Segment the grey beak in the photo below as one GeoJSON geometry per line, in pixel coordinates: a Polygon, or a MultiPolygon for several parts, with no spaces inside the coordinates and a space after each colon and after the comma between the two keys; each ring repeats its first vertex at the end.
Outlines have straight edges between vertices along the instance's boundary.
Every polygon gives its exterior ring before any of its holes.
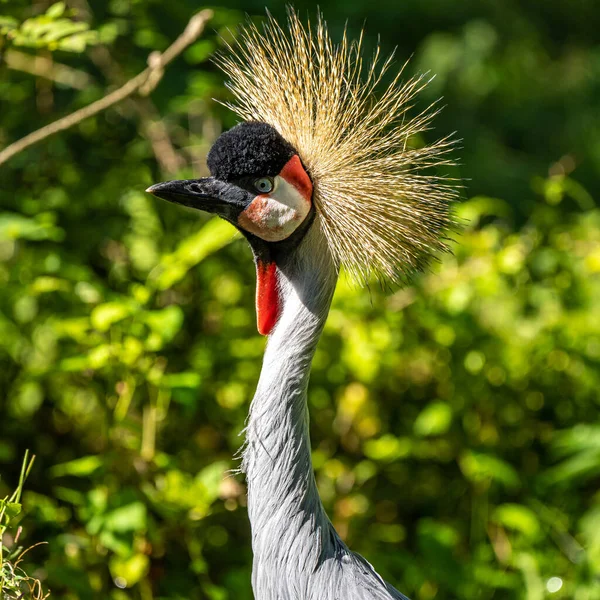
{"type": "Polygon", "coordinates": [[[169,181],[152,185],[146,191],[162,199],[221,216],[229,220],[236,221],[239,213],[243,211],[253,199],[254,195],[232,183],[224,182],[213,177],[188,180],[179,180],[169,181]]]}

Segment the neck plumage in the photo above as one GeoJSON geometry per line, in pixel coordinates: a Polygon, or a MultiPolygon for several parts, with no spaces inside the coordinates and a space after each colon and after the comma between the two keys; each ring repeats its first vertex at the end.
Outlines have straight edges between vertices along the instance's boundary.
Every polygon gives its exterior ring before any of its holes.
{"type": "Polygon", "coordinates": [[[291,258],[283,265],[278,265],[278,279],[282,308],[278,322],[269,338],[257,390],[250,409],[243,462],[248,484],[248,507],[251,524],[254,556],[253,582],[256,598],[262,598],[260,590],[274,590],[280,586],[269,578],[286,578],[289,570],[305,569],[308,563],[319,560],[320,553],[330,542],[330,525],[319,498],[312,468],[306,397],[311,362],[328,313],[337,278],[337,271],[318,227],[312,226],[291,258]]]}

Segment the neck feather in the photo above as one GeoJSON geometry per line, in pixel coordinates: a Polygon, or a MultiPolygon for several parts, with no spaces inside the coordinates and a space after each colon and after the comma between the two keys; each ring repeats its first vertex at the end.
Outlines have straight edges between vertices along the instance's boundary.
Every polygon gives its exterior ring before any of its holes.
{"type": "Polygon", "coordinates": [[[254,561],[253,583],[257,586],[261,572],[284,574],[277,568],[278,556],[285,557],[285,570],[298,568],[289,557],[296,556],[298,562],[319,560],[319,549],[323,547],[323,535],[329,536],[330,525],[319,498],[312,468],[306,397],[311,362],[328,313],[337,278],[337,270],[319,228],[316,223],[309,230],[297,249],[284,264],[278,264],[278,281],[283,304],[280,319],[269,337],[256,394],[251,405],[246,432],[247,438],[243,461],[248,483],[248,507],[252,530],[254,561]],[[299,538],[307,538],[304,545],[299,538]]]}

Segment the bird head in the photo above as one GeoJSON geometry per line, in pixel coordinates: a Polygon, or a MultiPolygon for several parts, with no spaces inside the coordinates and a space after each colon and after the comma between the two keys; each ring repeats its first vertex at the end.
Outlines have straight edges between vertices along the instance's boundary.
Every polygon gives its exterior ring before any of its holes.
{"type": "Polygon", "coordinates": [[[206,157],[211,177],[199,179],[169,181],[151,186],[147,191],[163,199],[218,215],[236,226],[248,240],[255,254],[258,280],[257,295],[258,328],[260,333],[268,334],[274,326],[280,311],[275,272],[277,257],[290,252],[298,245],[312,222],[315,212],[312,199],[313,184],[296,150],[269,124],[261,122],[244,122],[219,136],[206,157]]]}
{"type": "Polygon", "coordinates": [[[402,81],[403,67],[383,86],[384,77],[393,64],[392,57],[382,61],[378,49],[368,67],[362,57],[362,37],[352,42],[344,35],[339,43],[334,43],[320,14],[315,25],[304,25],[291,8],[286,29],[269,14],[261,31],[250,23],[217,61],[227,75],[233,100],[227,104],[243,122],[219,137],[207,156],[211,178],[160,183],[147,190],[159,197],[220,215],[235,225],[251,243],[256,259],[258,280],[257,299],[259,332],[268,334],[276,323],[280,310],[276,265],[292,254],[301,255],[309,232],[325,243],[326,254],[316,244],[305,253],[330,256],[334,271],[343,266],[353,280],[364,284],[372,278],[401,283],[415,271],[423,268],[436,253],[446,250],[447,231],[455,224],[449,207],[458,195],[458,182],[442,171],[455,163],[449,155],[455,144],[451,135],[424,146],[415,143],[429,129],[438,110],[435,102],[410,119],[407,114],[428,81],[422,74],[402,81]]]}
{"type": "Polygon", "coordinates": [[[251,240],[257,238],[266,242],[280,242],[290,237],[311,214],[313,185],[295,149],[270,125],[260,122],[244,122],[221,135],[209,151],[207,162],[212,177],[200,179],[170,181],[151,186],[147,191],[161,198],[218,215],[229,221],[251,240]]]}

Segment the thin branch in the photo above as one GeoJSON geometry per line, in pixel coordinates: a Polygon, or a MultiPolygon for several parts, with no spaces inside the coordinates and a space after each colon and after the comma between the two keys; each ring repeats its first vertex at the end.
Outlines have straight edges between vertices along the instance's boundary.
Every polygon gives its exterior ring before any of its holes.
{"type": "Polygon", "coordinates": [[[147,98],[139,98],[134,101],[135,107],[139,113],[142,121],[142,133],[149,141],[157,161],[164,173],[171,174],[175,173],[186,164],[185,160],[175,149],[170,139],[168,130],[165,124],[161,119],[153,103],[147,98]]]}
{"type": "MultiPolygon", "coordinates": [[[[177,152],[172,143],[167,128],[149,97],[133,96],[127,99],[127,103],[140,114],[141,128],[141,133],[147,138],[150,143],[156,159],[160,166],[162,171],[168,174],[173,174],[185,165],[185,159],[177,152]]],[[[90,54],[91,59],[110,81],[121,86],[125,79],[118,63],[114,61],[107,47],[103,45],[98,45],[93,48],[90,54]]]]}
{"type": "Polygon", "coordinates": [[[0,151],[0,165],[22,151],[54,134],[67,129],[125,99],[136,92],[146,96],[154,89],[161,79],[164,73],[164,68],[171,62],[199,37],[203,31],[207,22],[213,17],[213,11],[205,9],[192,17],[183,33],[163,53],[153,52],[148,58],[148,68],[143,71],[116,90],[95,102],[29,134],[0,151]]]}

